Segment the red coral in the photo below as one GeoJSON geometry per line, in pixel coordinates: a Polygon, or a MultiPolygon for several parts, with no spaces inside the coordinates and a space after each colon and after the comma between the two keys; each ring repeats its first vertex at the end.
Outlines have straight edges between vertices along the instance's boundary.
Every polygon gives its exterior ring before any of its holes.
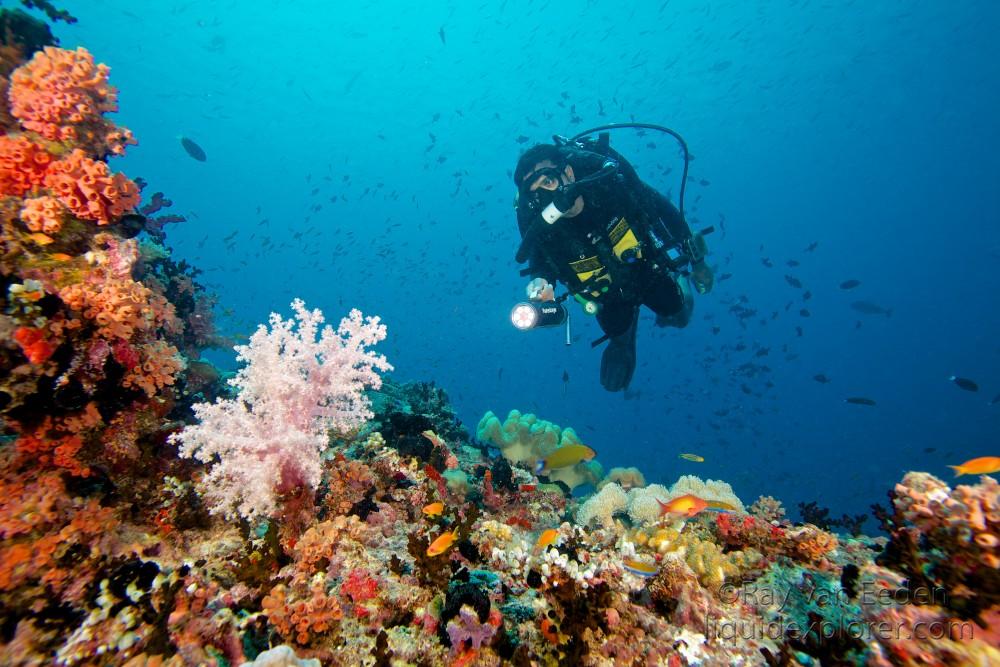
{"type": "Polygon", "coordinates": [[[785,531],[781,528],[754,516],[729,513],[721,513],[716,516],[715,523],[716,532],[723,543],[735,549],[753,548],[765,554],[777,554],[785,544],[785,531]]]}
{"type": "Polygon", "coordinates": [[[48,360],[56,349],[56,345],[45,339],[45,330],[41,328],[22,327],[17,328],[14,334],[14,338],[19,344],[28,360],[33,364],[40,364],[48,360]]]}
{"type": "Polygon", "coordinates": [[[341,594],[347,596],[356,605],[363,603],[377,596],[379,584],[377,580],[362,569],[354,569],[347,576],[341,585],[341,594]]]}
{"type": "Polygon", "coordinates": [[[122,366],[127,370],[131,370],[140,364],[140,354],[124,340],[118,338],[111,348],[112,355],[116,362],[122,366]]]}

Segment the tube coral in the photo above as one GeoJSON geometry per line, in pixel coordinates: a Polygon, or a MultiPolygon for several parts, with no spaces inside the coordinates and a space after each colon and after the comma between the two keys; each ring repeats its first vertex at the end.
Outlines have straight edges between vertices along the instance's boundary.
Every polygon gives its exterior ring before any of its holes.
{"type": "Polygon", "coordinates": [[[44,183],[74,215],[80,218],[95,221],[100,225],[105,225],[138,206],[141,198],[139,190],[135,183],[120,173],[112,173],[106,163],[91,159],[81,149],[74,149],[69,155],[49,165],[44,183]]]}
{"type": "Polygon", "coordinates": [[[95,64],[93,56],[82,47],[73,51],[50,46],[35,54],[31,61],[14,71],[11,76],[8,93],[12,116],[18,119],[24,129],[34,132],[51,141],[72,142],[96,155],[123,154],[126,145],[137,143],[128,129],[118,127],[103,117],[103,113],[117,111],[117,90],[107,82],[110,68],[103,64],[95,64]]]}
{"type": "Polygon", "coordinates": [[[0,135],[0,196],[23,196],[43,184],[46,171],[53,158],[42,147],[23,136],[0,135]]]}
{"type": "Polygon", "coordinates": [[[48,196],[24,199],[23,207],[20,214],[20,218],[31,232],[43,232],[47,234],[53,234],[60,231],[65,213],[65,208],[58,199],[48,196]]]}

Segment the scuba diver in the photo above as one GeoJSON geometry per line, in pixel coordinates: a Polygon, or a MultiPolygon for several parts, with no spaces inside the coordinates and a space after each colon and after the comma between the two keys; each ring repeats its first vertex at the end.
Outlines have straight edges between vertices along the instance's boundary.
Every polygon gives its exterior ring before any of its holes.
{"type": "Polygon", "coordinates": [[[708,250],[703,235],[713,229],[693,234],[683,215],[683,201],[689,158],[683,139],[672,130],[654,125],[632,123],[594,128],[567,139],[556,136],[553,144],[537,144],[521,155],[512,176],[518,190],[516,202],[517,222],[523,240],[515,259],[529,264],[520,274],[533,277],[526,289],[532,308],[550,311],[571,295],[584,306],[585,312],[595,315],[604,335],[592,345],[608,341],[601,360],[600,378],[603,388],[614,393],[629,388],[636,364],[636,333],[640,307],[644,305],[655,313],[657,326],[686,327],[694,307],[689,280],[701,295],[711,291],[715,279],[704,258],[708,250]],[[683,149],[685,161],[678,209],[638,177],[633,167],[610,146],[606,131],[596,139],[580,139],[597,131],[622,127],[646,127],[666,132],[677,138],[683,149]],[[564,284],[570,293],[555,297],[555,282],[564,284]]]}

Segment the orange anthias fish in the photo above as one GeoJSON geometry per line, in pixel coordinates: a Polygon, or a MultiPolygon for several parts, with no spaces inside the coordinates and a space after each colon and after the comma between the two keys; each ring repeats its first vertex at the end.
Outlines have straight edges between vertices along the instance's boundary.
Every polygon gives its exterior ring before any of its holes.
{"type": "Polygon", "coordinates": [[[536,542],[534,549],[536,553],[540,552],[555,542],[559,536],[559,531],[556,529],[547,529],[541,533],[536,542]]]}
{"type": "Polygon", "coordinates": [[[422,510],[423,514],[433,517],[439,516],[443,513],[444,509],[444,504],[441,502],[433,502],[423,507],[422,510]]]}
{"type": "Polygon", "coordinates": [[[443,533],[431,542],[426,552],[427,556],[433,557],[441,554],[450,549],[457,539],[458,535],[458,530],[457,528],[452,531],[443,533]]]}
{"type": "Polygon", "coordinates": [[[990,456],[971,459],[957,466],[948,466],[955,470],[956,477],[967,474],[988,474],[1000,472],[1000,457],[990,456]]]}
{"type": "Polygon", "coordinates": [[[49,236],[45,234],[40,232],[35,232],[37,233],[28,234],[27,237],[34,242],[39,245],[47,245],[53,242],[53,239],[49,236]]]}
{"type": "Polygon", "coordinates": [[[708,503],[704,500],[696,496],[690,494],[686,494],[675,498],[666,503],[657,500],[661,508],[661,515],[672,514],[680,514],[689,517],[693,517],[708,507],[708,503]]]}

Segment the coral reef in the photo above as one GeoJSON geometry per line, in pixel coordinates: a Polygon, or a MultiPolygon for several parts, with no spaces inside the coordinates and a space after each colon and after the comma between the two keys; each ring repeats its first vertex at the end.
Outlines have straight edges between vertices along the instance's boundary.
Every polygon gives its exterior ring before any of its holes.
{"type": "MultiPolygon", "coordinates": [[[[116,102],[106,72],[83,51],[34,50],[11,48],[19,62],[0,73],[11,78],[12,113],[0,114],[5,136],[0,137],[0,366],[0,628],[0,664],[21,665],[581,665],[988,665],[1000,663],[1000,487],[992,477],[952,488],[927,473],[908,473],[892,492],[890,509],[878,511],[888,539],[830,533],[839,524],[815,504],[802,508],[815,522],[794,523],[775,498],[761,497],[747,510],[728,483],[685,475],[669,487],[646,483],[641,470],[615,468],[602,480],[596,461],[581,462],[537,478],[534,464],[578,440],[573,431],[513,410],[504,422],[488,412],[471,440],[443,390],[430,383],[399,384],[379,376],[389,363],[369,349],[386,335],[381,324],[354,311],[335,330],[297,300],[290,320],[276,314],[237,350],[244,367],[227,383],[198,353],[223,341],[211,327],[211,298],[197,282],[197,270],[173,260],[163,244],[165,217],[149,218],[171,203],[157,192],[135,213],[144,184],[113,175],[105,161],[131,138],[105,118],[116,102]],[[694,512],[664,512],[663,505],[688,495],[699,501],[694,512]],[[587,498],[564,493],[584,483],[596,486],[587,498]]],[[[44,33],[18,41],[46,46],[44,33]]]]}

